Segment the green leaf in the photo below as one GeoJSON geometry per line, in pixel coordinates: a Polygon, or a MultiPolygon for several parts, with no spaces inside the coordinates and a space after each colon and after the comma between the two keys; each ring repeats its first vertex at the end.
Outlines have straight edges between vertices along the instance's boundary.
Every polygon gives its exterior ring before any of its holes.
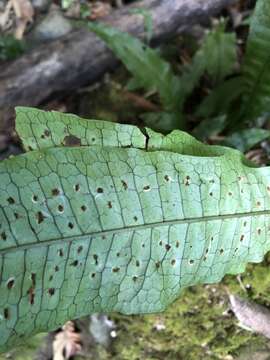
{"type": "Polygon", "coordinates": [[[197,116],[209,117],[211,116],[228,113],[233,102],[238,99],[242,95],[243,89],[242,78],[238,76],[225,81],[218,86],[214,88],[206,98],[202,101],[197,110],[196,113],[197,116]]]}
{"type": "Polygon", "coordinates": [[[97,24],[89,23],[88,25],[89,29],[97,34],[101,39],[105,41],[107,45],[125,65],[128,70],[132,73],[138,83],[146,90],[154,90],[158,92],[160,99],[165,111],[176,112],[180,109],[179,97],[178,96],[180,86],[178,77],[175,76],[169,63],[162,59],[158,53],[153,49],[147,46],[138,39],[128,34],[102,24],[97,24]]]}
{"type": "Polygon", "coordinates": [[[217,84],[225,78],[225,77],[233,72],[237,62],[236,43],[236,33],[225,33],[225,22],[221,21],[215,29],[210,32],[207,36],[205,41],[203,50],[205,54],[206,66],[206,71],[212,78],[217,84]]]}
{"type": "Polygon", "coordinates": [[[244,61],[243,68],[244,93],[242,111],[241,113],[243,120],[253,121],[264,113],[270,111],[270,74],[269,70],[270,62],[270,0],[257,0],[256,4],[256,8],[251,21],[250,31],[247,44],[247,49],[244,61]]]}
{"type": "Polygon", "coordinates": [[[236,56],[236,39],[234,33],[225,33],[225,23],[221,22],[216,28],[208,32],[205,37],[201,46],[194,56],[190,65],[186,66],[180,81],[181,83],[181,99],[185,99],[193,90],[198,84],[200,79],[206,71],[217,84],[233,71],[237,59],[236,56]]]}
{"type": "Polygon", "coordinates": [[[198,139],[203,141],[214,135],[217,135],[225,129],[226,123],[226,115],[220,115],[214,118],[206,119],[200,122],[200,124],[193,129],[192,134],[198,139]]]}
{"type": "Polygon", "coordinates": [[[165,136],[148,129],[139,129],[133,126],[113,124],[101,121],[87,121],[69,114],[49,113],[28,108],[17,108],[17,131],[26,149],[38,149],[0,162],[0,343],[1,349],[10,347],[19,339],[37,332],[58,328],[67,320],[93,313],[117,311],[130,314],[162,311],[178,297],[183,288],[200,283],[218,282],[227,273],[240,273],[248,261],[259,262],[270,248],[269,224],[270,220],[270,168],[254,168],[238,151],[224,147],[203,145],[185,132],[175,131],[165,136]]]}
{"type": "Polygon", "coordinates": [[[12,60],[23,54],[26,49],[26,45],[25,44],[22,40],[18,40],[12,36],[10,35],[6,35],[8,36],[0,36],[0,60],[12,60]]]}
{"type": "Polygon", "coordinates": [[[225,139],[223,143],[224,145],[233,147],[243,152],[245,152],[249,150],[256,145],[266,139],[270,137],[270,131],[268,130],[261,129],[257,128],[251,128],[249,129],[241,130],[232,134],[225,139]]]}
{"type": "Polygon", "coordinates": [[[165,112],[149,112],[147,113],[141,114],[140,116],[143,120],[145,125],[157,131],[164,132],[162,133],[167,133],[174,129],[178,128],[180,116],[182,115],[178,114],[165,112]]]}

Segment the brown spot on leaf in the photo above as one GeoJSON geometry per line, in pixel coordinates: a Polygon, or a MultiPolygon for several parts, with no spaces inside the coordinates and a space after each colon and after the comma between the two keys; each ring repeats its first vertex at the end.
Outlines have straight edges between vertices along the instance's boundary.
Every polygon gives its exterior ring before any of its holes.
{"type": "Polygon", "coordinates": [[[14,198],[10,197],[7,199],[7,202],[11,205],[15,203],[15,202],[14,198]]]}
{"type": "Polygon", "coordinates": [[[77,146],[81,146],[81,139],[80,139],[77,137],[73,135],[67,135],[66,137],[65,135],[64,141],[64,145],[67,146],[75,147],[77,146]]]}

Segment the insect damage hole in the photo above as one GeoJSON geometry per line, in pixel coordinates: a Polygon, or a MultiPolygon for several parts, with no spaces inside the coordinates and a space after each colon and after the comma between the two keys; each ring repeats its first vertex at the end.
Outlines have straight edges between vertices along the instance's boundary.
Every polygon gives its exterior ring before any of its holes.
{"type": "Polygon", "coordinates": [[[58,211],[61,213],[65,212],[64,211],[64,206],[60,204],[59,206],[58,204],[58,211]]]}
{"type": "Polygon", "coordinates": [[[69,222],[68,225],[69,228],[72,229],[74,228],[74,224],[71,222],[69,222]]]}
{"type": "Polygon", "coordinates": [[[80,190],[80,185],[79,184],[75,184],[74,186],[74,190],[77,192],[81,191],[80,190]]]}
{"type": "Polygon", "coordinates": [[[64,139],[64,145],[67,146],[81,146],[81,139],[73,135],[67,135],[64,139]]]}
{"type": "Polygon", "coordinates": [[[54,188],[53,190],[52,188],[51,194],[52,192],[52,196],[58,196],[60,194],[60,190],[58,188],[54,188]]]}
{"type": "Polygon", "coordinates": [[[45,216],[40,210],[36,215],[37,223],[40,224],[43,222],[46,217],[45,216]]]}
{"type": "Polygon", "coordinates": [[[4,318],[4,319],[8,320],[10,317],[10,310],[7,308],[5,308],[3,312],[4,318]]]}
{"type": "Polygon", "coordinates": [[[32,202],[36,203],[38,200],[38,196],[37,195],[33,195],[32,198],[32,202]]]}
{"type": "Polygon", "coordinates": [[[49,288],[48,290],[48,294],[51,296],[53,296],[55,293],[55,289],[53,288],[49,288]]]}
{"type": "Polygon", "coordinates": [[[8,290],[12,289],[13,288],[15,283],[15,279],[13,277],[9,279],[8,278],[6,285],[8,290]]]}
{"type": "Polygon", "coordinates": [[[84,213],[87,209],[88,208],[84,205],[83,206],[82,204],[81,209],[84,213]]]}
{"type": "Polygon", "coordinates": [[[6,241],[7,237],[6,233],[4,232],[2,232],[0,236],[3,241],[6,241]]]}
{"type": "Polygon", "coordinates": [[[150,191],[151,189],[149,185],[147,185],[143,187],[143,191],[146,192],[150,191]]]}
{"type": "Polygon", "coordinates": [[[15,201],[13,197],[9,197],[7,200],[7,202],[11,205],[15,203],[15,201]]]}
{"type": "Polygon", "coordinates": [[[104,192],[103,188],[99,187],[98,187],[96,191],[98,192],[96,193],[103,193],[104,192]]]}

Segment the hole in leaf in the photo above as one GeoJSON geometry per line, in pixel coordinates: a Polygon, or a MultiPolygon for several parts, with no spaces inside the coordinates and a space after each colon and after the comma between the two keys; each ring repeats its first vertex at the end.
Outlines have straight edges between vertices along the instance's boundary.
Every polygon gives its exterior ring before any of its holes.
{"type": "Polygon", "coordinates": [[[77,193],[80,189],[80,185],[78,184],[77,183],[74,187],[74,188],[77,193]]]}
{"type": "Polygon", "coordinates": [[[220,254],[222,255],[224,253],[224,249],[221,248],[219,251],[220,254]]]}
{"type": "Polygon", "coordinates": [[[7,321],[10,317],[10,312],[8,308],[5,308],[3,313],[4,315],[4,317],[7,321]]]}
{"type": "Polygon", "coordinates": [[[139,267],[140,265],[140,264],[139,260],[136,260],[136,266],[139,267]]]}
{"type": "Polygon", "coordinates": [[[62,249],[59,249],[58,251],[58,255],[61,257],[63,257],[64,254],[62,249]]]}
{"type": "Polygon", "coordinates": [[[171,265],[175,265],[176,261],[174,258],[171,262],[171,265]]]}
{"type": "Polygon", "coordinates": [[[7,202],[12,205],[12,204],[16,203],[15,202],[14,198],[10,197],[7,199],[7,202]]]}
{"type": "Polygon", "coordinates": [[[74,224],[70,222],[69,221],[68,226],[71,230],[72,229],[74,228],[74,224]]]}
{"type": "Polygon", "coordinates": [[[35,290],[33,286],[31,286],[27,292],[29,301],[29,302],[32,306],[34,304],[35,296],[35,290]]]}
{"type": "Polygon", "coordinates": [[[87,209],[88,208],[84,205],[83,206],[82,204],[81,209],[84,213],[87,209]]]}
{"type": "Polygon", "coordinates": [[[73,135],[67,135],[64,139],[64,145],[67,146],[81,146],[81,140],[77,137],[73,135]]]}
{"type": "Polygon", "coordinates": [[[168,175],[165,175],[164,177],[165,181],[169,182],[170,179],[168,175]]]}
{"type": "Polygon", "coordinates": [[[138,277],[137,276],[133,276],[132,280],[135,282],[137,281],[138,277]]]}
{"type": "Polygon", "coordinates": [[[127,190],[128,188],[128,184],[123,180],[121,180],[124,190],[127,190]]]}
{"type": "Polygon", "coordinates": [[[96,274],[94,272],[93,274],[92,272],[91,277],[94,278],[96,274]]]}
{"type": "Polygon", "coordinates": [[[258,235],[262,234],[261,233],[261,229],[260,228],[258,229],[257,230],[258,235]]]}
{"type": "Polygon", "coordinates": [[[137,216],[133,216],[135,217],[133,218],[136,223],[138,220],[137,216]]]}
{"type": "Polygon", "coordinates": [[[189,262],[190,265],[194,264],[194,260],[190,259],[189,262]]]}
{"type": "Polygon", "coordinates": [[[97,193],[103,193],[103,191],[104,193],[103,188],[99,187],[98,189],[97,187],[97,193]]]}
{"type": "Polygon", "coordinates": [[[36,214],[37,222],[39,224],[43,222],[45,218],[44,214],[40,211],[36,214]]]}
{"type": "Polygon", "coordinates": [[[108,208],[110,208],[111,210],[112,206],[112,202],[110,200],[108,203],[108,208]]]}
{"type": "Polygon", "coordinates": [[[160,262],[159,261],[155,263],[156,268],[158,269],[160,266],[160,262]]]}
{"type": "Polygon", "coordinates": [[[180,243],[178,242],[180,241],[176,241],[176,248],[179,248],[180,243]]]}
{"type": "Polygon", "coordinates": [[[165,247],[166,251],[169,251],[171,248],[172,247],[168,244],[166,244],[165,247]]]}
{"type": "Polygon", "coordinates": [[[78,260],[76,260],[74,261],[69,265],[76,267],[78,264],[78,260]]]}
{"type": "Polygon", "coordinates": [[[240,239],[241,243],[244,239],[244,235],[241,235],[240,239]]]}
{"type": "Polygon", "coordinates": [[[32,200],[33,202],[37,202],[38,200],[38,196],[37,195],[33,195],[32,200]]]}
{"type": "Polygon", "coordinates": [[[149,191],[150,190],[150,186],[148,185],[146,186],[144,186],[143,189],[145,191],[149,191]]]}
{"type": "Polygon", "coordinates": [[[118,258],[120,255],[119,251],[116,255],[118,258]]]}
{"type": "Polygon", "coordinates": [[[46,129],[44,131],[44,135],[47,137],[49,137],[51,133],[50,130],[46,129]]]}
{"type": "Polygon", "coordinates": [[[159,244],[161,247],[163,243],[162,242],[161,240],[159,243],[159,244]]]}
{"type": "Polygon", "coordinates": [[[120,268],[118,267],[116,267],[111,270],[116,273],[119,272],[120,268]]]}
{"type": "Polygon", "coordinates": [[[14,278],[10,278],[7,282],[7,286],[8,290],[12,289],[15,283],[15,282],[14,278]]]}
{"type": "Polygon", "coordinates": [[[53,279],[53,275],[50,275],[49,280],[50,281],[54,280],[53,279]]]}
{"type": "Polygon", "coordinates": [[[33,287],[35,287],[36,283],[36,274],[35,273],[31,273],[31,279],[33,287]]]}
{"type": "Polygon", "coordinates": [[[83,251],[83,246],[79,246],[77,250],[78,255],[80,252],[81,254],[82,249],[83,251]]]}
{"type": "Polygon", "coordinates": [[[51,296],[53,296],[55,293],[55,289],[53,288],[49,288],[48,290],[48,294],[51,296]]]}
{"type": "Polygon", "coordinates": [[[93,257],[95,261],[95,265],[98,265],[98,255],[94,254],[93,257]]]}
{"type": "Polygon", "coordinates": [[[56,265],[54,269],[56,273],[57,272],[59,271],[59,267],[57,266],[56,265]]]}
{"type": "Polygon", "coordinates": [[[15,212],[14,215],[14,216],[17,220],[19,218],[19,214],[15,212]]]}
{"type": "Polygon", "coordinates": [[[62,205],[58,205],[58,211],[62,213],[63,211],[64,213],[64,207],[62,205]]]}
{"type": "Polygon", "coordinates": [[[53,188],[51,192],[53,196],[58,196],[60,194],[60,190],[58,188],[54,188],[54,190],[53,188]]]}

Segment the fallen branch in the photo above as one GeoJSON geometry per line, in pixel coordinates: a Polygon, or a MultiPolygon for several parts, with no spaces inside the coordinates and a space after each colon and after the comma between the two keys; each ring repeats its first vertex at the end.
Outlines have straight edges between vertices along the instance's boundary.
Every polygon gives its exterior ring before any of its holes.
{"type": "MultiPolygon", "coordinates": [[[[18,105],[29,105],[36,106],[58,92],[62,93],[94,82],[107,71],[115,67],[117,60],[100,39],[86,29],[75,30],[61,39],[40,46],[16,60],[3,66],[0,71],[0,108],[18,105]]],[[[219,11],[224,7],[236,1],[234,0],[144,0],[130,6],[126,6],[117,10],[102,21],[141,38],[144,36],[144,20],[141,15],[131,14],[130,9],[142,7],[147,9],[151,12],[153,20],[153,40],[156,44],[171,36],[178,28],[182,29],[204,20],[219,11]]]]}

